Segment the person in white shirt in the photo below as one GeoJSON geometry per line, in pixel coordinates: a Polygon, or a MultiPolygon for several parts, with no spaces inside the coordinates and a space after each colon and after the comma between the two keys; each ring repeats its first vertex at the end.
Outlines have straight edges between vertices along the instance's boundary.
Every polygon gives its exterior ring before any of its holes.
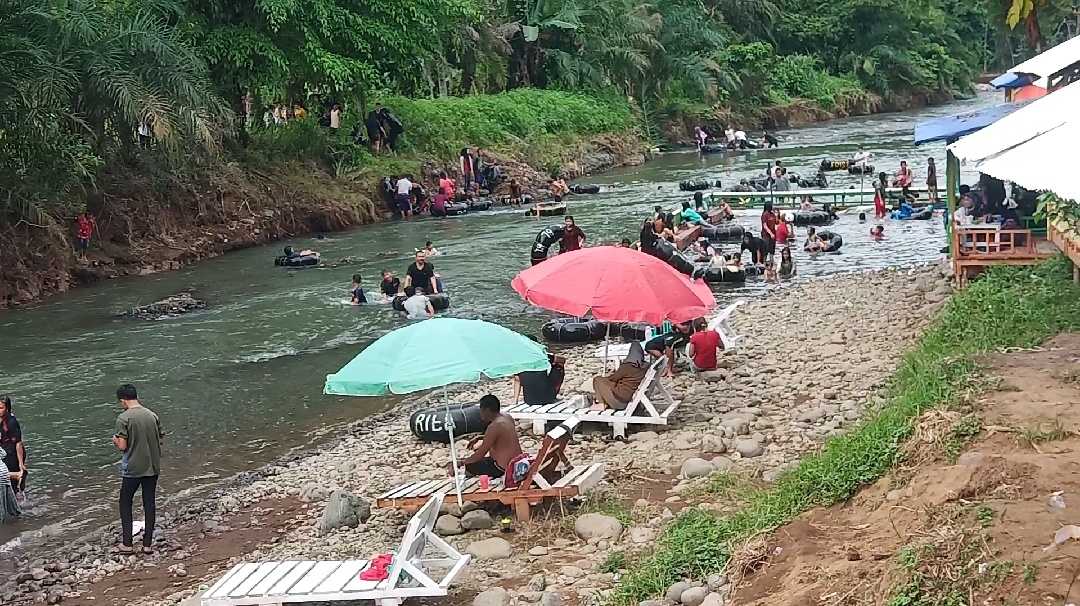
{"type": "Polygon", "coordinates": [[[745,149],[748,145],[748,140],[745,131],[737,130],[734,134],[736,143],[741,149],[745,149]]]}
{"type": "Polygon", "coordinates": [[[730,146],[735,143],[735,131],[729,125],[725,131],[725,137],[727,142],[730,146]]]}
{"type": "Polygon", "coordinates": [[[873,157],[873,153],[865,151],[861,146],[857,151],[853,158],[854,164],[860,168],[865,168],[866,164],[869,159],[873,157]]]}
{"type": "Polygon", "coordinates": [[[972,222],[972,216],[973,200],[968,196],[961,197],[961,206],[956,209],[953,216],[954,220],[954,224],[959,226],[966,225],[970,225],[972,222]]]}
{"type": "Polygon", "coordinates": [[[335,131],[339,129],[341,124],[341,109],[339,104],[335,104],[331,110],[330,115],[330,127],[335,131]]]}
{"type": "Polygon", "coordinates": [[[395,200],[399,211],[403,217],[408,217],[412,215],[411,198],[411,192],[413,185],[407,174],[398,179],[395,185],[396,191],[396,196],[395,200]]]}
{"type": "Polygon", "coordinates": [[[425,294],[423,287],[410,287],[406,287],[406,293],[410,296],[402,303],[408,320],[421,320],[433,317],[434,311],[431,303],[425,294]]]}

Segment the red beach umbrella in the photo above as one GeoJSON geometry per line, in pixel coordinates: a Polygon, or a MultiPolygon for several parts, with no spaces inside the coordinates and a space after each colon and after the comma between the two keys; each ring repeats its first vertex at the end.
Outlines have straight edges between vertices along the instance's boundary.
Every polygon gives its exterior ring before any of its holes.
{"type": "Polygon", "coordinates": [[[520,272],[511,283],[512,288],[530,303],[542,308],[578,317],[590,314],[598,320],[612,322],[643,322],[658,326],[665,320],[680,323],[705,316],[710,308],[715,307],[716,301],[707,285],[702,280],[692,280],[653,256],[627,248],[600,245],[562,254],[520,272]]]}

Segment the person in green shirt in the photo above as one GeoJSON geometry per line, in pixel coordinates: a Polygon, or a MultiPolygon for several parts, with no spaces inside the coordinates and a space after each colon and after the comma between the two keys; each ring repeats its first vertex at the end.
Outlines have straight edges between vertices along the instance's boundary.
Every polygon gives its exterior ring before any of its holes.
{"type": "Polygon", "coordinates": [[[136,492],[141,488],[144,513],[143,553],[153,553],[152,544],[156,513],[156,489],[161,467],[161,446],[163,442],[163,434],[159,418],[154,412],[140,404],[136,388],[130,384],[124,384],[117,389],[117,399],[124,410],[117,418],[113,443],[122,453],[121,467],[122,479],[120,495],[120,513],[122,528],[122,545],[116,550],[120,553],[133,553],[133,501],[136,492]]]}
{"type": "Polygon", "coordinates": [[[682,202],[682,209],[679,215],[686,222],[699,225],[706,225],[706,221],[701,216],[701,215],[691,208],[689,202],[682,202]]]}

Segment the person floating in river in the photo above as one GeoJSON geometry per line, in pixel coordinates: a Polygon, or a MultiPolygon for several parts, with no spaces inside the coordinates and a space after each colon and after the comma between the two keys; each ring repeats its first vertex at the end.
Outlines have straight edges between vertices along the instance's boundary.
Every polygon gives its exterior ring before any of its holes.
{"type": "Polygon", "coordinates": [[[784,246],[781,250],[778,274],[780,278],[784,279],[794,277],[796,274],[796,268],[791,251],[790,247],[784,246]]]}
{"type": "Polygon", "coordinates": [[[829,243],[817,234],[816,228],[810,227],[808,231],[808,237],[804,244],[804,249],[808,252],[820,252],[825,251],[828,247],[829,243]]]}
{"type": "Polygon", "coordinates": [[[581,228],[576,225],[573,216],[567,215],[564,221],[564,229],[560,241],[559,255],[561,254],[581,249],[586,241],[586,235],[581,228]]]}
{"type": "Polygon", "coordinates": [[[432,264],[427,262],[426,257],[426,253],[423,249],[415,253],[415,261],[407,267],[406,277],[404,285],[406,289],[410,286],[419,286],[431,293],[436,293],[440,292],[436,279],[435,268],[432,264]]]}
{"type": "MultiPolygon", "coordinates": [[[[479,400],[480,418],[488,425],[484,434],[471,440],[467,447],[475,451],[460,462],[468,476],[488,476],[495,479],[507,476],[512,472],[512,465],[523,456],[522,450],[515,422],[512,418],[501,412],[501,405],[497,397],[488,393],[479,400]]],[[[449,477],[453,475],[453,462],[447,468],[449,477]]]]}
{"type": "Polygon", "coordinates": [[[432,241],[427,241],[423,250],[425,252],[427,259],[441,254],[439,250],[435,248],[432,241]]]}
{"type": "Polygon", "coordinates": [[[884,238],[884,225],[877,225],[871,229],[870,234],[872,238],[876,240],[880,240],[884,238]]]}
{"type": "Polygon", "coordinates": [[[394,277],[392,271],[385,268],[382,272],[382,280],[380,286],[381,293],[386,297],[396,297],[401,291],[400,279],[394,277]]]}
{"type": "Polygon", "coordinates": [[[362,278],[360,274],[354,274],[352,278],[352,283],[350,292],[351,298],[350,303],[353,305],[360,305],[368,302],[361,283],[362,282],[362,278]]]}
{"type": "Polygon", "coordinates": [[[434,310],[432,305],[425,293],[425,289],[421,286],[405,286],[405,293],[408,297],[403,303],[403,308],[407,319],[412,320],[422,320],[431,318],[434,314],[434,310]]]}

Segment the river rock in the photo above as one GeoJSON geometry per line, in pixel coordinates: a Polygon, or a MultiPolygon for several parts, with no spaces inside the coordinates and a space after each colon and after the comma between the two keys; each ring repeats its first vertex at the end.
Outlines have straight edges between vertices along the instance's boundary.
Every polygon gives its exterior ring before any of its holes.
{"type": "Polygon", "coordinates": [[[684,582],[677,582],[668,588],[665,594],[666,600],[671,603],[680,603],[683,592],[693,587],[691,583],[683,581],[684,582]]]}
{"type": "Polygon", "coordinates": [[[630,529],[629,534],[630,541],[635,544],[643,544],[652,542],[656,537],[656,531],[650,527],[644,526],[637,526],[630,529]]]}
{"type": "Polygon", "coordinates": [[[713,465],[709,462],[701,458],[693,457],[686,460],[681,467],[681,475],[686,478],[692,479],[706,476],[710,474],[714,471],[713,465]]]}
{"type": "Polygon", "coordinates": [[[139,306],[121,314],[145,320],[155,320],[170,317],[175,317],[205,308],[206,304],[204,301],[194,298],[190,292],[184,292],[150,304],[139,306]]]}
{"type": "Polygon", "coordinates": [[[300,488],[299,499],[304,502],[314,502],[321,501],[327,498],[329,492],[327,489],[316,483],[309,483],[304,485],[300,488]]]}
{"type": "Polygon", "coordinates": [[[564,606],[564,600],[558,594],[551,592],[544,592],[540,601],[540,606],[564,606]]]}
{"type": "Polygon", "coordinates": [[[513,550],[511,543],[508,541],[499,537],[492,537],[492,538],[476,541],[467,546],[466,552],[472,555],[478,560],[493,560],[509,558],[512,554],[513,550]]]}
{"type": "Polygon", "coordinates": [[[713,592],[706,595],[700,606],[725,606],[726,602],[725,596],[717,592],[713,592]]]}
{"type": "Polygon", "coordinates": [[[452,515],[447,514],[439,516],[435,525],[435,534],[442,536],[454,536],[463,534],[465,531],[461,519],[452,515]]]}
{"type": "Polygon", "coordinates": [[[461,526],[467,530],[483,530],[493,528],[494,522],[491,516],[487,511],[481,510],[474,510],[465,513],[461,520],[461,526]]]}
{"type": "Polygon", "coordinates": [[[480,592],[473,600],[473,606],[509,606],[511,598],[507,590],[501,587],[494,587],[480,592]]]}
{"type": "Polygon", "coordinates": [[[708,592],[705,587],[692,587],[682,592],[679,600],[683,606],[700,606],[704,600],[708,592]]]}
{"type": "Polygon", "coordinates": [[[741,439],[736,442],[735,449],[744,458],[754,458],[762,455],[764,451],[762,446],[757,440],[751,439],[741,439]]]}
{"type": "Polygon", "coordinates": [[[614,541],[620,537],[623,531],[623,525],[617,518],[597,513],[588,513],[577,518],[574,523],[575,532],[581,538],[587,541],[591,539],[608,539],[614,541]]]}
{"type": "Polygon", "coordinates": [[[371,516],[370,505],[365,501],[356,495],[343,489],[336,489],[331,494],[322,515],[319,520],[317,526],[319,531],[324,534],[341,527],[347,527],[354,528],[367,521],[371,516]]]}
{"type": "Polygon", "coordinates": [[[535,546],[529,549],[528,554],[535,557],[539,557],[548,555],[549,551],[547,547],[541,546],[535,546]]]}

